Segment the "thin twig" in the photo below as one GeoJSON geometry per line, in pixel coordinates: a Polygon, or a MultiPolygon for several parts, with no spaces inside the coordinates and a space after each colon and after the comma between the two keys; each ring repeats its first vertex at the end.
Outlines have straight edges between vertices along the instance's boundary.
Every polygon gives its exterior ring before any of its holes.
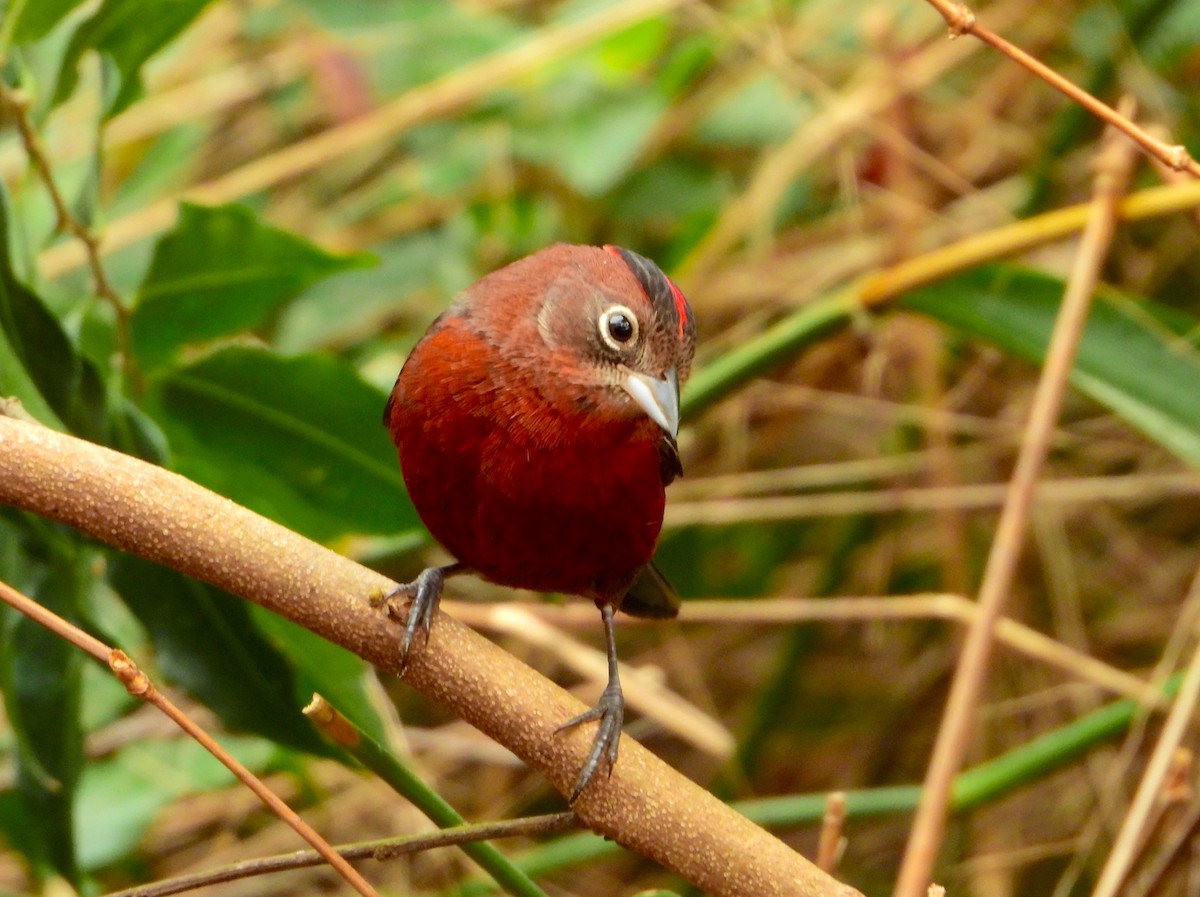
{"type": "MultiPolygon", "coordinates": [[[[1176,185],[1193,180],[1189,174],[1174,168],[1155,156],[1150,156],[1151,162],[1156,172],[1165,184],[1176,185]]],[[[1150,133],[1158,139],[1167,139],[1170,135],[1166,128],[1160,125],[1152,125],[1149,129],[1150,133]]],[[[1191,209],[1190,216],[1195,224],[1200,224],[1200,210],[1191,209]]]]}
{"type": "Polygon", "coordinates": [[[895,897],[917,897],[926,892],[944,832],[953,780],[960,768],[968,745],[994,641],[995,628],[1008,596],[1022,549],[1037,484],[1057,420],[1102,264],[1115,229],[1117,200],[1125,188],[1132,159],[1123,146],[1107,136],[1097,159],[1097,175],[1092,210],[1054,327],[1044,368],[1036,389],[1027,429],[1018,456],[1008,498],[1004,504],[983,574],[977,601],[980,611],[967,633],[926,776],[922,794],[897,881],[895,897]]]}
{"type": "Polygon", "coordinates": [[[58,184],[41,138],[29,115],[29,97],[23,90],[11,87],[0,77],[0,103],[11,115],[20,135],[26,154],[46,189],[55,211],[58,231],[73,235],[82,246],[92,278],[95,293],[113,309],[117,323],[117,333],[122,359],[127,358],[129,313],[108,278],[101,259],[101,238],[72,212],[58,184]]]}
{"type": "Polygon", "coordinates": [[[12,396],[0,396],[0,416],[9,417],[29,423],[40,423],[37,419],[30,415],[19,398],[12,396]]]}
{"type": "Polygon", "coordinates": [[[1171,144],[1161,140],[1133,122],[1129,116],[1107,105],[1051,68],[981,24],[966,4],[955,0],[927,0],[945,18],[952,37],[971,34],[1006,55],[1106,123],[1128,136],[1147,153],[1177,171],[1186,171],[1195,177],[1200,177],[1200,166],[1182,144],[1171,144]]]}
{"type": "Polygon", "coordinates": [[[132,695],[156,707],[215,757],[264,802],[276,815],[290,826],[363,897],[378,897],[377,893],[369,883],[313,829],[251,772],[158,690],[149,679],[122,650],[111,648],[0,580],[0,600],[106,664],[132,695]]]}
{"type": "Polygon", "coordinates": [[[825,813],[823,817],[816,858],[818,867],[829,873],[834,874],[845,845],[844,826],[847,810],[845,792],[831,792],[827,797],[825,813]]]}
{"type": "MultiPolygon", "coordinates": [[[[543,836],[562,833],[579,827],[579,818],[569,811],[519,819],[473,824],[426,834],[376,840],[354,845],[342,845],[334,848],[345,860],[372,859],[383,861],[422,851],[502,838],[543,836]]],[[[326,861],[314,851],[298,851],[234,863],[217,869],[160,880],[150,884],[110,893],[105,897],[162,897],[216,884],[267,874],[288,871],[320,865],[326,861]]]]}

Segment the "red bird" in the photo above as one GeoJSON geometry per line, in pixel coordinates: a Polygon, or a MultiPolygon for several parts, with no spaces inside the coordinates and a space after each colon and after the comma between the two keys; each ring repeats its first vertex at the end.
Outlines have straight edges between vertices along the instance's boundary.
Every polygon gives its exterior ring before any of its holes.
{"type": "Polygon", "coordinates": [[[472,571],[497,585],[577,595],[593,600],[602,613],[609,666],[609,681],[596,707],[562,725],[563,729],[598,719],[599,729],[570,801],[575,801],[605,758],[610,771],[616,760],[625,706],[618,677],[613,612],[663,618],[676,616],[680,600],[651,563],[663,519],[666,485],[682,472],[676,442],[679,419],[679,387],[690,371],[695,341],[694,318],[684,296],[653,262],[627,249],[557,244],[489,274],[462,293],[416,345],[399,374],[383,417],[397,448],[409,496],[431,534],[452,554],[456,563],[427,569],[387,597],[412,597],[400,648],[404,663],[419,631],[427,637],[446,576],[472,571]]]}

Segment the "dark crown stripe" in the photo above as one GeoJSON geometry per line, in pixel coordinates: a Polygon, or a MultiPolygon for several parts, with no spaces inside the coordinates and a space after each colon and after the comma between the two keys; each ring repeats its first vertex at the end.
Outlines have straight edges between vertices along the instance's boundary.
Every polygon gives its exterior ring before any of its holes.
{"type": "Polygon", "coordinates": [[[673,315],[678,324],[678,335],[682,339],[690,322],[688,303],[680,290],[662,271],[653,261],[630,250],[612,245],[604,245],[605,250],[622,259],[635,275],[653,306],[664,316],[673,315]]]}

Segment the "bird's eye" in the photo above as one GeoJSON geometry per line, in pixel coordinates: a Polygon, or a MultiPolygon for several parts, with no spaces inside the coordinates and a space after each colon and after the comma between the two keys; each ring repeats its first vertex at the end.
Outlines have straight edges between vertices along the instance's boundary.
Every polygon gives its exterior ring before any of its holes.
{"type": "Polygon", "coordinates": [[[610,348],[620,351],[635,343],[639,333],[637,316],[626,306],[611,306],[601,314],[599,321],[599,332],[602,339],[610,348]]]}

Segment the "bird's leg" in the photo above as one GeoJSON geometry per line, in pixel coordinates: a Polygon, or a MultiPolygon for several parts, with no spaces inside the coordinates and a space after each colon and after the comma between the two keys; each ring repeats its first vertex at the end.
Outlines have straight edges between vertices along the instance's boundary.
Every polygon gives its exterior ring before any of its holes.
{"type": "Polygon", "coordinates": [[[606,761],[610,776],[617,759],[624,714],[624,699],[619,679],[614,622],[614,609],[612,603],[606,603],[600,607],[604,626],[608,664],[608,682],[596,706],[564,723],[557,731],[561,731],[591,720],[599,720],[599,726],[590,751],[579,775],[568,803],[572,804],[577,800],[600,766],[602,759],[606,761]]]}
{"type": "Polygon", "coordinates": [[[404,632],[400,641],[400,673],[404,672],[418,632],[428,641],[433,616],[437,609],[446,577],[469,571],[467,567],[459,562],[443,566],[426,568],[411,582],[398,585],[389,592],[374,601],[375,606],[386,605],[391,616],[400,620],[397,598],[410,598],[404,632]]]}

